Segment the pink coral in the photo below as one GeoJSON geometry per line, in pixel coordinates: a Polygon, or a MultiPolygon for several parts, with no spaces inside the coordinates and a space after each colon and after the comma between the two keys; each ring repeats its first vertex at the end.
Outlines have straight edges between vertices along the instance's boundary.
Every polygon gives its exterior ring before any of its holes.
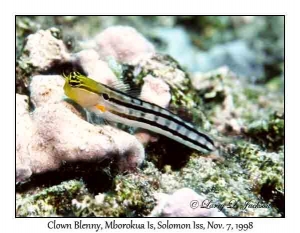
{"type": "Polygon", "coordinates": [[[141,99],[158,105],[164,108],[168,107],[169,103],[171,99],[170,89],[168,85],[160,78],[156,78],[150,75],[147,75],[147,76],[143,78],[144,82],[141,93],[141,99]]]}
{"type": "Polygon", "coordinates": [[[17,129],[17,147],[16,151],[17,171],[17,181],[26,180],[32,174],[42,173],[50,170],[54,170],[60,167],[63,161],[100,161],[104,159],[115,159],[120,170],[125,170],[132,169],[141,164],[144,158],[144,148],[135,137],[125,132],[109,126],[96,126],[87,122],[78,110],[73,107],[73,105],[63,100],[63,95],[61,92],[64,83],[61,76],[44,76],[40,75],[32,78],[30,89],[31,91],[31,98],[36,106],[35,110],[30,114],[28,110],[28,102],[26,97],[21,95],[17,95],[17,129]]]}
{"type": "Polygon", "coordinates": [[[62,61],[66,61],[71,57],[67,50],[62,40],[59,40],[52,36],[51,30],[40,30],[34,34],[28,35],[27,42],[24,48],[24,51],[28,51],[29,55],[28,59],[31,64],[36,67],[40,70],[46,70],[51,66],[52,62],[58,60],[62,61]]]}
{"type": "Polygon", "coordinates": [[[108,28],[96,36],[95,40],[96,44],[96,49],[102,59],[105,60],[109,57],[115,58],[118,62],[130,64],[134,65],[138,63],[142,59],[151,55],[155,53],[155,49],[153,45],[149,42],[139,33],[133,28],[126,26],[114,26],[108,28]]]}
{"type": "Polygon", "coordinates": [[[157,205],[153,210],[151,215],[159,215],[165,217],[226,217],[221,211],[216,208],[201,208],[203,202],[204,207],[207,200],[208,201],[205,197],[201,196],[191,189],[187,188],[183,188],[176,191],[171,195],[169,195],[162,193],[155,193],[155,197],[158,201],[157,205]]]}
{"type": "Polygon", "coordinates": [[[88,50],[83,50],[78,53],[74,54],[74,59],[80,63],[87,75],[95,80],[104,84],[108,85],[117,81],[118,80],[116,76],[110,68],[107,62],[100,60],[100,58],[98,54],[95,50],[91,49],[86,49],[88,50]]]}

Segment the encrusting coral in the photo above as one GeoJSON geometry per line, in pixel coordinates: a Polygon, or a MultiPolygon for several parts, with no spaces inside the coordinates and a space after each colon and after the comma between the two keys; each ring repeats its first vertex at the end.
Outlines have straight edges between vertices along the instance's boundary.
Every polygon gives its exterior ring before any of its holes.
{"type": "Polygon", "coordinates": [[[140,60],[155,53],[155,49],[153,45],[149,42],[139,33],[135,29],[131,27],[125,26],[114,26],[108,28],[95,37],[96,49],[103,61],[109,57],[114,57],[117,61],[121,63],[125,63],[134,65],[139,64],[140,60]]]}
{"type": "MultiPolygon", "coordinates": [[[[100,161],[106,159],[117,160],[118,167],[122,171],[134,168],[142,163],[144,156],[144,151],[143,147],[134,136],[110,126],[94,126],[86,121],[84,112],[77,106],[64,99],[64,93],[63,89],[64,79],[59,75],[38,75],[31,78],[30,83],[30,99],[34,111],[30,112],[27,105],[22,102],[25,97],[17,96],[17,103],[23,103],[18,109],[21,113],[17,114],[17,134],[17,181],[24,181],[32,175],[41,173],[59,168],[63,162],[86,161],[100,161]],[[24,130],[21,125],[24,121],[29,121],[24,130]],[[28,135],[25,140],[22,135],[28,135]]],[[[101,60],[97,52],[91,49],[81,51],[75,54],[69,54],[60,40],[53,37],[49,31],[39,31],[35,34],[30,36],[25,48],[29,53],[28,62],[32,63],[39,70],[44,70],[57,60],[79,64],[89,76],[102,83],[110,85],[119,79],[111,69],[106,61],[101,60]],[[49,55],[47,51],[52,47],[58,48],[49,55]],[[43,38],[43,44],[38,40],[43,38]]],[[[142,89],[141,98],[166,107],[170,100],[170,89],[164,81],[147,75],[144,80],[145,84],[142,89]],[[158,97],[153,99],[153,95],[158,97]]],[[[132,54],[123,53],[118,46],[114,51],[122,57],[114,57],[125,59],[122,55],[135,56],[140,56],[154,50],[146,40],[134,30],[129,28],[116,28],[120,31],[125,30],[126,35],[132,34],[140,43],[137,50],[132,54]],[[145,49],[141,49],[142,43],[144,43],[145,49]]],[[[135,136],[145,144],[151,138],[147,132],[142,133],[150,138],[145,141],[137,135],[135,136]]],[[[115,34],[110,31],[110,35],[115,34]]]]}
{"type": "Polygon", "coordinates": [[[73,55],[71,59],[72,62],[78,62],[87,74],[90,77],[99,82],[109,85],[117,81],[119,79],[118,78],[111,69],[106,61],[100,60],[99,54],[94,50],[92,49],[87,49],[79,52],[73,55]]]}
{"type": "Polygon", "coordinates": [[[32,34],[28,36],[26,45],[24,49],[25,53],[27,50],[28,54],[27,60],[35,67],[38,67],[39,70],[45,70],[49,68],[54,60],[63,61],[68,60],[70,55],[68,52],[66,47],[62,41],[54,37],[51,33],[51,29],[46,31],[40,30],[36,33],[32,34]]]}

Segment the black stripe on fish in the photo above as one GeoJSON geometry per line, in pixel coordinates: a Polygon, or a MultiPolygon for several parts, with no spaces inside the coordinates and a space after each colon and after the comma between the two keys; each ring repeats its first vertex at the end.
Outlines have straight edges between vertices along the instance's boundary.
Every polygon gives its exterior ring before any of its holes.
{"type": "Polygon", "coordinates": [[[200,136],[198,135],[196,139],[193,139],[184,134],[182,134],[178,131],[168,127],[169,126],[159,124],[158,122],[148,120],[148,119],[137,117],[138,116],[129,115],[115,111],[111,111],[112,113],[121,117],[124,118],[135,121],[144,123],[149,125],[153,127],[156,127],[163,130],[167,132],[169,132],[173,135],[178,137],[183,140],[193,144],[208,151],[212,151],[207,145],[203,144],[197,140],[200,136]]]}
{"type": "MultiPolygon", "coordinates": [[[[165,114],[164,111],[167,111],[157,105],[152,104],[141,100],[141,103],[145,103],[150,105],[157,106],[159,110],[163,110],[162,112],[153,110],[153,109],[146,108],[121,101],[113,98],[109,98],[109,102],[110,101],[116,104],[139,111],[155,115],[161,117],[165,118],[165,119],[170,121],[171,122],[169,123],[174,122],[186,128],[190,131],[195,133],[201,137],[202,137],[207,141],[214,146],[214,144],[213,140],[206,135],[200,132],[189,124],[185,122],[181,119],[176,116],[172,113],[168,111],[169,114],[165,114]]],[[[134,98],[130,96],[128,96],[126,97],[132,98],[134,98]]]]}

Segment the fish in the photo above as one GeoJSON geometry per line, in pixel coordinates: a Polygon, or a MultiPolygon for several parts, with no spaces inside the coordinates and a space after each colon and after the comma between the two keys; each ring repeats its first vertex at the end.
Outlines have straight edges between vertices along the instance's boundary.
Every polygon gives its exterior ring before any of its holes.
{"type": "Polygon", "coordinates": [[[216,152],[216,147],[214,141],[209,135],[199,130],[193,125],[170,111],[155,104],[143,100],[130,94],[129,87],[125,84],[120,84],[109,86],[98,82],[78,72],[72,72],[68,75],[63,74],[65,79],[64,90],[66,96],[71,99],[82,107],[90,111],[95,112],[101,117],[106,120],[127,125],[128,126],[138,128],[142,128],[167,137],[195,150],[205,153],[216,152]]]}

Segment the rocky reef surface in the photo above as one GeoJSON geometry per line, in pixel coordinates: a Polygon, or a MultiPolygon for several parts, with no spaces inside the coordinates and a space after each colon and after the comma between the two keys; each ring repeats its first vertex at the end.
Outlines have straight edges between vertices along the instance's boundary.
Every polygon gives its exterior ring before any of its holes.
{"type": "Polygon", "coordinates": [[[80,217],[103,216],[125,217],[144,216],[187,217],[280,217],[284,216],[284,129],[283,60],[280,48],[281,37],[273,31],[275,26],[281,24],[280,18],[214,17],[77,17],[73,16],[41,17],[23,17],[17,17],[16,50],[16,208],[17,216],[76,216],[80,217]],[[105,125],[102,120],[86,111],[66,97],[63,90],[64,78],[62,74],[76,70],[108,86],[121,81],[129,84],[133,92],[139,91],[140,98],[171,110],[213,136],[219,149],[219,156],[201,154],[171,140],[144,130],[113,123],[105,125]],[[270,36],[263,33],[264,27],[268,27],[274,41],[274,48],[269,46],[270,36]],[[258,46],[257,35],[263,35],[262,43],[258,46]],[[257,60],[256,50],[260,52],[260,61],[252,65],[257,60]],[[193,206],[190,201],[196,201],[200,206],[193,206]],[[264,51],[268,51],[268,57],[261,55],[264,51]],[[174,34],[178,40],[174,45],[174,34]],[[124,23],[131,26],[119,26],[124,23]],[[197,30],[201,32],[200,36],[196,34],[197,30]],[[250,26],[254,23],[260,27],[250,26]]]}

